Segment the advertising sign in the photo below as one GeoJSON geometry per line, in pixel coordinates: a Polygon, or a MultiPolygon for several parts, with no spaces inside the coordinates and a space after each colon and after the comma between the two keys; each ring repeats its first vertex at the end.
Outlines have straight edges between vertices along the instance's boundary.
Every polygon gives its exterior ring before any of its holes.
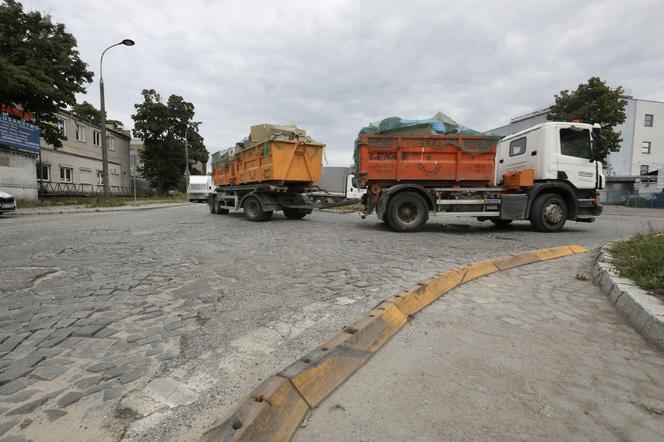
{"type": "Polygon", "coordinates": [[[656,184],[656,188],[661,190],[664,189],[664,168],[658,170],[657,180],[656,184]]]}
{"type": "Polygon", "coordinates": [[[3,112],[0,115],[0,145],[16,150],[32,153],[39,153],[40,149],[40,129],[35,125],[29,122],[14,118],[3,112]]]}

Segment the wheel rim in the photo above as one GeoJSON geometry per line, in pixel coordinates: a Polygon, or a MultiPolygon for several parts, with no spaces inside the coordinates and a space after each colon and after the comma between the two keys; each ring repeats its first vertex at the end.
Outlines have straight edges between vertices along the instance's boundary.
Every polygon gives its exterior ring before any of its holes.
{"type": "Polygon", "coordinates": [[[246,203],[245,211],[249,217],[253,218],[257,216],[258,212],[258,205],[255,201],[251,200],[246,203]]]}
{"type": "Polygon", "coordinates": [[[544,217],[546,222],[550,224],[556,224],[563,220],[563,208],[557,203],[552,202],[547,205],[544,210],[544,217]]]}
{"type": "Polygon", "coordinates": [[[416,220],[418,213],[417,208],[415,204],[409,202],[405,202],[398,207],[397,214],[399,220],[405,224],[412,224],[416,220]]]}

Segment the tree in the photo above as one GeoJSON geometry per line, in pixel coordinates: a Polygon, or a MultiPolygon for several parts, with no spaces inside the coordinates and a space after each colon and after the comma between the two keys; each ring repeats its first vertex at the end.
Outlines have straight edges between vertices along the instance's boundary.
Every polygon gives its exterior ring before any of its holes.
{"type": "Polygon", "coordinates": [[[53,23],[48,15],[43,16],[37,11],[24,12],[22,5],[14,0],[5,0],[0,5],[0,81],[0,99],[32,113],[44,139],[55,147],[61,147],[63,137],[57,127],[56,111],[76,104],[75,94],[84,92],[86,83],[91,82],[93,75],[87,68],[87,64],[82,61],[76,48],[76,39],[66,31],[63,24],[53,23]]]}
{"type": "Polygon", "coordinates": [[[599,123],[602,128],[602,140],[597,147],[597,159],[604,163],[609,153],[619,151],[621,140],[621,131],[615,131],[615,126],[624,122],[626,118],[624,110],[627,103],[623,98],[624,92],[622,87],[611,88],[598,77],[591,77],[587,83],[579,85],[575,91],[564,90],[555,96],[555,104],[551,107],[547,118],[550,120],[569,121],[576,119],[589,123],[599,123]]]}
{"type": "Polygon", "coordinates": [[[184,100],[181,96],[171,95],[166,103],[162,102],[161,96],[153,89],[142,91],[143,102],[135,105],[136,113],[131,117],[134,121],[134,136],[143,140],[144,146],[141,156],[143,163],[143,174],[150,182],[161,193],[174,188],[183,188],[185,164],[185,131],[189,147],[189,169],[191,172],[191,164],[199,161],[206,165],[209,155],[204,144],[202,136],[198,133],[199,122],[193,122],[194,110],[194,105],[184,100]]]}
{"type": "Polygon", "coordinates": [[[93,105],[86,101],[83,101],[83,103],[77,103],[73,105],[71,110],[74,115],[82,119],[90,121],[100,125],[101,119],[101,111],[94,107],[93,105]]]}

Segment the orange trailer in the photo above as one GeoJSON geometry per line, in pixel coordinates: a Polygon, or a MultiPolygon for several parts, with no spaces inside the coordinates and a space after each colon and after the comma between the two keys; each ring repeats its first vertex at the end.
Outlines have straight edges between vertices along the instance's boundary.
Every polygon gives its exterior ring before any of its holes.
{"type": "Polygon", "coordinates": [[[208,196],[208,205],[212,214],[225,214],[232,210],[243,210],[246,218],[252,221],[265,221],[270,219],[275,211],[282,211],[287,218],[300,219],[312,212],[313,206],[303,194],[316,190],[314,183],[320,180],[321,175],[324,144],[315,141],[306,135],[305,131],[294,126],[280,126],[264,124],[251,127],[250,136],[234,148],[212,155],[212,172],[215,189],[208,196]]]}

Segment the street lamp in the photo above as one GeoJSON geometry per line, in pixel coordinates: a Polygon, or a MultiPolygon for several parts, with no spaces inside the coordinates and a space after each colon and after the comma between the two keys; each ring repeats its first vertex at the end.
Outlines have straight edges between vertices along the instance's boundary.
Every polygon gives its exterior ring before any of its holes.
{"type": "Polygon", "coordinates": [[[116,46],[123,45],[128,46],[132,46],[136,43],[130,39],[125,39],[120,42],[107,47],[102,53],[100,59],[100,89],[101,133],[103,180],[104,198],[107,202],[110,198],[110,187],[108,165],[108,145],[107,147],[106,128],[105,99],[104,94],[103,67],[103,58],[105,53],[110,49],[116,46]]]}
{"type": "MultiPolygon", "coordinates": [[[[185,190],[188,186],[190,177],[189,165],[188,160],[188,144],[187,133],[190,127],[188,123],[186,128],[184,136],[185,140],[185,169],[184,173],[185,179],[185,190]]],[[[185,192],[187,191],[186,189],[185,192]]]]}

